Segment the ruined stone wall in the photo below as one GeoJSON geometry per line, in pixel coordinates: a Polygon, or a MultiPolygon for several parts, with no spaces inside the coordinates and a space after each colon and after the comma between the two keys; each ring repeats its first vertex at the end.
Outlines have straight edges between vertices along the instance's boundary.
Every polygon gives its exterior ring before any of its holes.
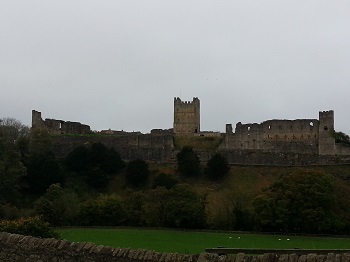
{"type": "Polygon", "coordinates": [[[144,161],[165,162],[169,162],[173,158],[172,153],[174,148],[173,143],[173,136],[171,135],[134,134],[136,135],[110,136],[97,135],[95,136],[52,136],[52,143],[53,149],[57,156],[63,158],[77,146],[86,145],[89,143],[101,143],[110,148],[115,148],[120,153],[122,158],[127,161],[139,158],[146,160],[144,161]]]}
{"type": "MultiPolygon", "coordinates": [[[[90,143],[101,143],[108,147],[112,147],[116,149],[124,160],[128,161],[140,158],[146,161],[165,163],[171,163],[176,164],[176,155],[180,150],[173,147],[173,136],[169,135],[157,135],[145,134],[143,135],[115,136],[53,136],[53,149],[58,157],[64,157],[76,147],[90,143]]],[[[231,165],[265,165],[288,166],[319,165],[342,164],[350,163],[350,157],[341,158],[340,156],[320,156],[316,153],[312,154],[305,154],[289,152],[264,152],[260,150],[244,149],[220,149],[212,151],[195,151],[198,153],[202,163],[204,164],[217,152],[223,154],[231,165]]]]}
{"type": "Polygon", "coordinates": [[[240,122],[236,124],[235,132],[233,132],[231,123],[226,125],[226,133],[225,140],[221,147],[227,149],[236,149],[259,150],[266,152],[289,152],[307,154],[332,155],[340,154],[341,155],[348,154],[347,150],[336,149],[335,144],[335,140],[332,136],[332,131],[334,131],[334,111],[323,111],[319,113],[319,120],[315,119],[280,120],[269,120],[259,124],[255,123],[251,124],[243,124],[240,122]]]}
{"type": "Polygon", "coordinates": [[[237,123],[234,134],[230,125],[227,126],[226,136],[224,143],[226,149],[238,149],[261,150],[267,152],[289,152],[309,154],[318,154],[318,143],[319,135],[318,137],[319,121],[316,119],[305,119],[301,120],[272,120],[266,121],[260,124],[255,123],[251,124],[245,124],[237,123]]]}
{"type": "Polygon", "coordinates": [[[350,253],[331,253],[324,255],[315,253],[306,255],[267,253],[254,256],[241,253],[230,256],[206,253],[196,254],[160,253],[148,250],[137,250],[126,248],[115,248],[89,243],[76,243],[63,240],[49,239],[43,239],[19,235],[0,232],[0,261],[9,262],[21,261],[32,262],[105,262],[174,262],[269,262],[350,262],[350,253]]]}
{"type": "Polygon", "coordinates": [[[335,139],[331,136],[331,132],[334,131],[334,111],[321,111],[323,112],[319,112],[319,122],[320,120],[319,129],[319,155],[334,155],[335,153],[335,139]]]}
{"type": "Polygon", "coordinates": [[[193,98],[193,102],[185,101],[181,101],[181,99],[177,97],[178,98],[174,98],[174,117],[173,132],[176,134],[192,134],[200,132],[200,102],[198,98],[193,98]]]}
{"type": "Polygon", "coordinates": [[[74,122],[52,119],[48,119],[43,120],[41,116],[41,112],[36,111],[32,109],[32,127],[33,129],[37,128],[41,128],[45,129],[51,134],[86,134],[91,133],[90,126],[82,124],[79,122],[74,122]]]}

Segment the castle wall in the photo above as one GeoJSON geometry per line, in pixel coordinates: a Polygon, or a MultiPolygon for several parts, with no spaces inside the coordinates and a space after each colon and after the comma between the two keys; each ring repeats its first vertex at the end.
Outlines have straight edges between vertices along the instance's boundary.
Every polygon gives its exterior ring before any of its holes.
{"type": "Polygon", "coordinates": [[[325,111],[319,112],[319,122],[320,120],[319,129],[319,155],[334,155],[335,153],[335,139],[331,136],[331,132],[335,131],[334,130],[334,111],[330,110],[332,111],[325,111]]]}
{"type": "Polygon", "coordinates": [[[255,123],[251,124],[247,124],[237,123],[234,134],[232,131],[232,126],[228,125],[227,124],[225,140],[224,144],[226,149],[260,150],[267,152],[288,152],[312,154],[318,154],[318,139],[319,121],[316,119],[299,119],[297,120],[269,120],[259,124],[255,123]]]}
{"type": "Polygon", "coordinates": [[[198,98],[193,98],[193,102],[183,101],[179,98],[174,98],[174,117],[173,132],[176,134],[192,134],[200,132],[200,102],[198,98]]]}
{"type": "Polygon", "coordinates": [[[52,143],[53,149],[57,156],[63,158],[76,147],[90,143],[101,143],[110,148],[115,148],[120,154],[123,159],[128,161],[140,158],[146,161],[163,162],[172,162],[173,157],[172,154],[174,148],[173,145],[173,136],[169,135],[135,134],[136,135],[112,136],[64,136],[66,135],[52,137],[52,143]]]}
{"type": "MultiPolygon", "coordinates": [[[[108,147],[112,147],[116,149],[124,160],[129,161],[139,158],[144,159],[145,161],[165,163],[176,164],[176,155],[180,150],[173,147],[173,136],[169,135],[159,135],[143,134],[141,135],[111,136],[52,136],[52,143],[53,149],[58,157],[63,158],[76,147],[90,143],[101,143],[108,147]]],[[[266,152],[261,150],[245,149],[229,149],[221,148],[213,151],[196,151],[198,154],[203,165],[217,152],[225,156],[230,165],[262,165],[285,166],[323,165],[342,164],[350,164],[350,151],[348,156],[326,155],[319,156],[317,152],[308,154],[283,151],[279,152],[266,152]]]]}
{"type": "Polygon", "coordinates": [[[43,128],[47,130],[50,134],[86,134],[91,133],[90,126],[82,124],[78,122],[74,122],[52,119],[47,119],[43,120],[41,116],[41,112],[36,111],[32,109],[32,128],[43,128]]]}

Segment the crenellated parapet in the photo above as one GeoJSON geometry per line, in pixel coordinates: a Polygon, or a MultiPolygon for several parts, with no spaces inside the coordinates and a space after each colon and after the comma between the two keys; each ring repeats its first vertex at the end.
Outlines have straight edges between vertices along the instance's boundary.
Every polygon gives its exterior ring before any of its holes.
{"type": "Polygon", "coordinates": [[[192,101],[183,101],[179,98],[177,96],[174,100],[174,117],[173,130],[174,134],[184,134],[184,135],[200,133],[200,102],[198,98],[194,97],[192,101]]]}

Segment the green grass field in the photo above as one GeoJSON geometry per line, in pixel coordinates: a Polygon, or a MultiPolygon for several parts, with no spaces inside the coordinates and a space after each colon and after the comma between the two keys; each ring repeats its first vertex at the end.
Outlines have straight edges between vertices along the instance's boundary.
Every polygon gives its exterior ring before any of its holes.
{"type": "Polygon", "coordinates": [[[61,234],[63,239],[74,242],[92,242],[96,244],[114,247],[153,250],[160,252],[191,254],[204,252],[205,248],[225,247],[240,248],[268,248],[277,249],[294,248],[317,249],[350,249],[350,238],[305,237],[296,236],[260,235],[255,234],[221,233],[161,230],[133,229],[88,229],[75,228],[71,229],[57,229],[56,231],[61,234]]]}

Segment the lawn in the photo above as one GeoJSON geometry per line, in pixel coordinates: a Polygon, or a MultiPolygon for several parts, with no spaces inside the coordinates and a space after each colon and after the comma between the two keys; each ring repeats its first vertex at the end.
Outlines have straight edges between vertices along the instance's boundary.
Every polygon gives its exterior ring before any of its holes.
{"type": "Polygon", "coordinates": [[[98,245],[102,245],[114,247],[153,250],[160,252],[191,254],[204,252],[205,248],[223,247],[242,248],[268,248],[277,249],[294,248],[317,249],[350,249],[350,238],[305,237],[295,236],[262,235],[254,234],[226,233],[197,232],[189,231],[156,230],[138,229],[88,229],[74,228],[72,229],[57,229],[56,231],[61,234],[63,239],[74,242],[92,242],[98,245]]]}

